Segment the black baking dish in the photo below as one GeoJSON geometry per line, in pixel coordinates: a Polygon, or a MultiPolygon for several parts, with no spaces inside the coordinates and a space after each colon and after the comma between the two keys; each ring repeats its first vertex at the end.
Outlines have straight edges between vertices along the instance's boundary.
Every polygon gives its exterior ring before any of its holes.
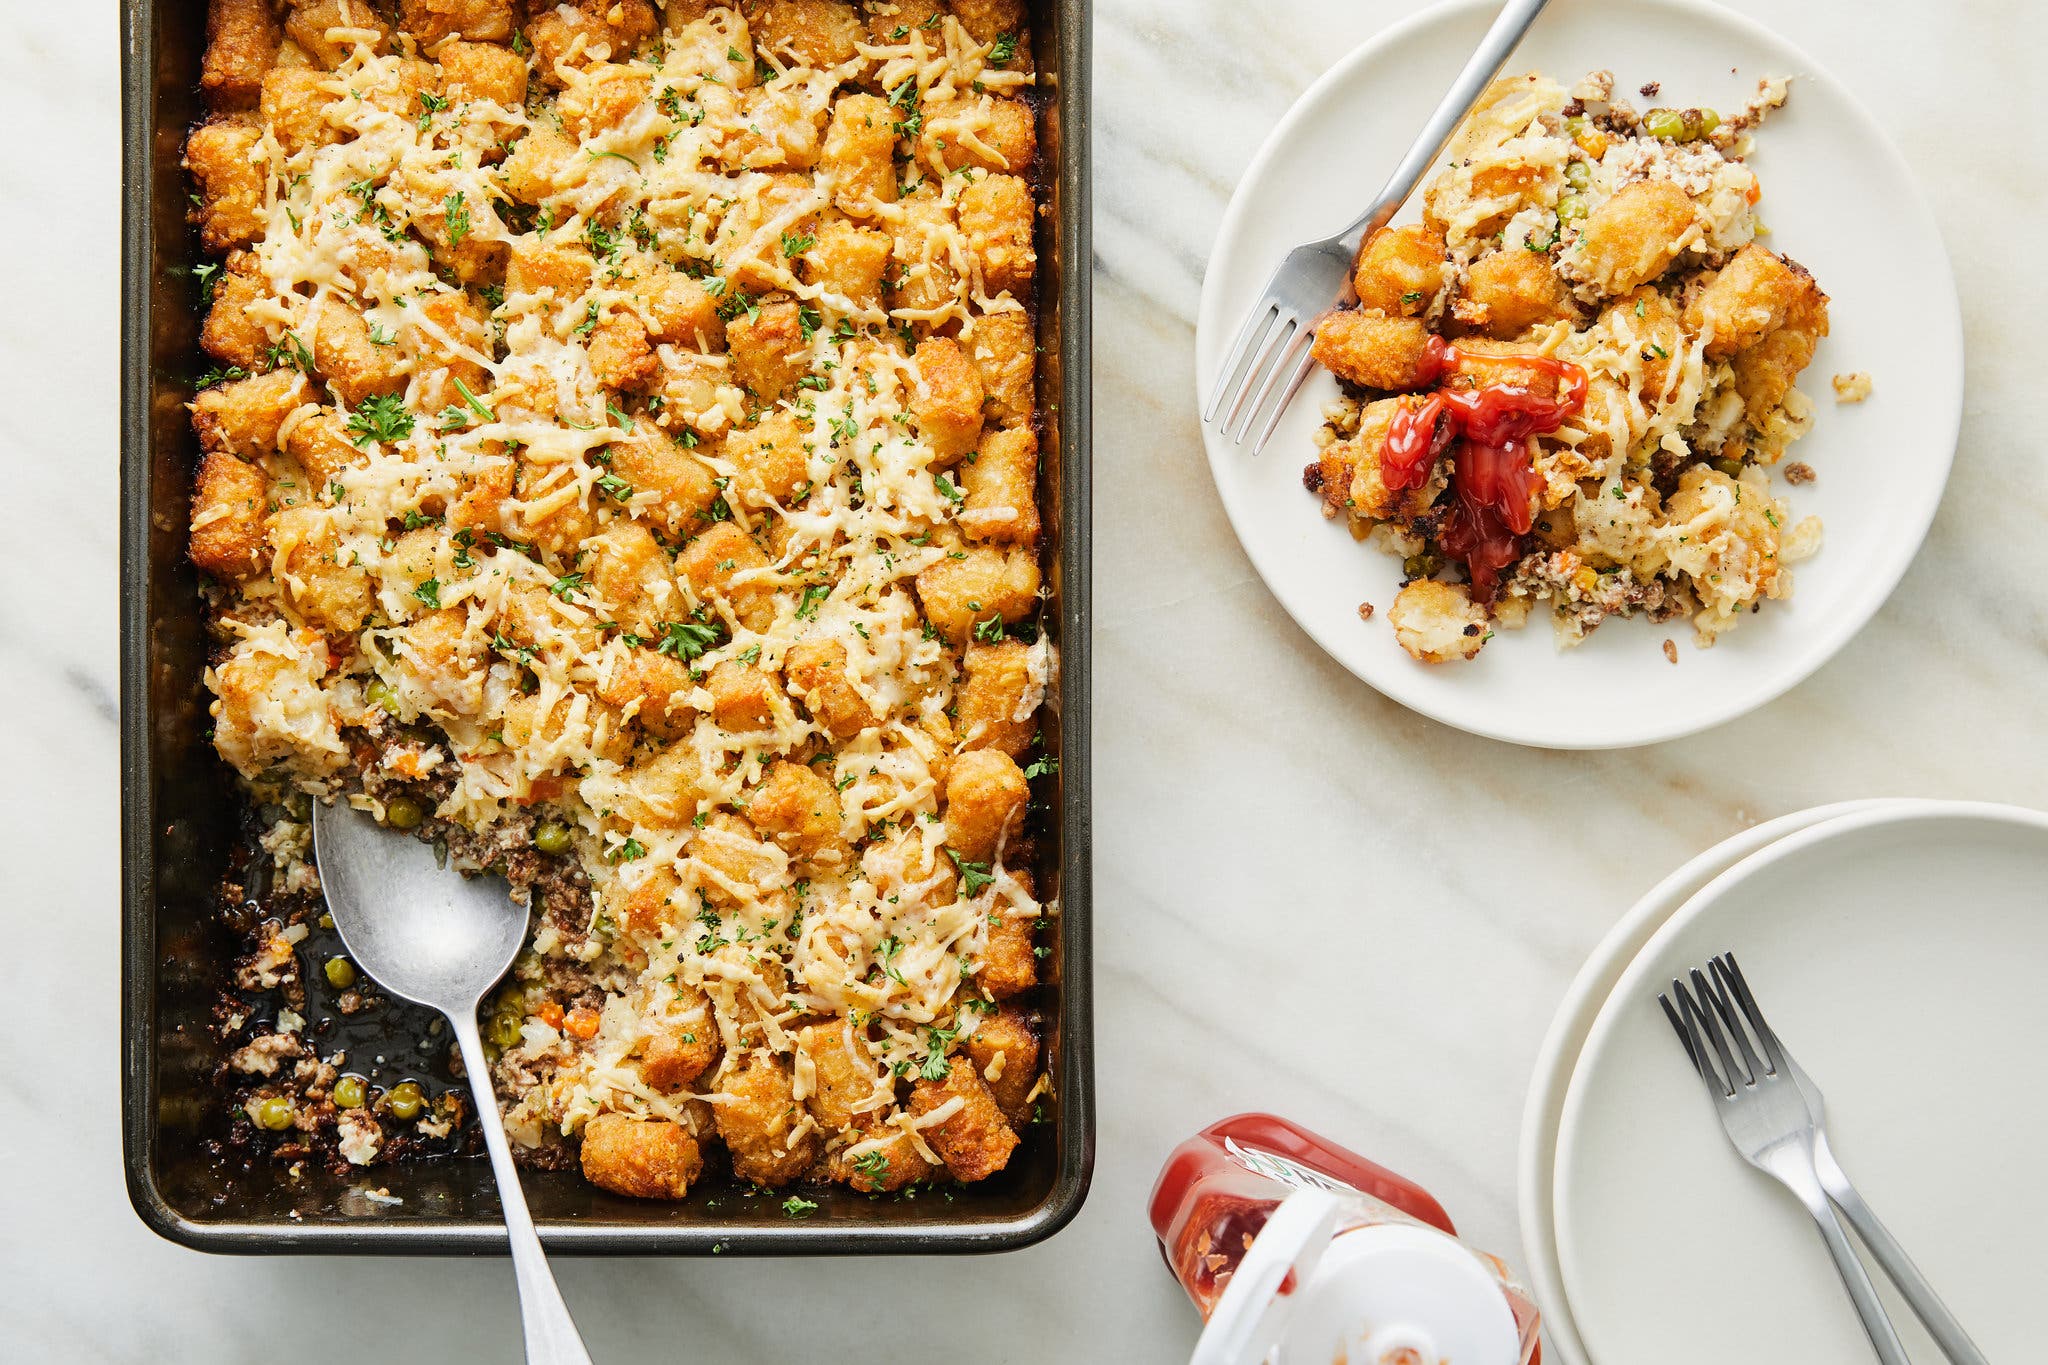
{"type": "MultiPolygon", "coordinates": [[[[220,1252],[478,1253],[505,1242],[487,1164],[459,1159],[375,1167],[373,1178],[342,1182],[312,1169],[300,1180],[269,1164],[229,1179],[200,1146],[218,1046],[206,1031],[210,986],[222,973],[229,944],[216,910],[217,887],[230,855],[241,796],[207,743],[203,617],[186,551],[190,475],[197,455],[185,408],[198,359],[193,289],[180,272],[202,259],[186,214],[182,138],[202,111],[196,85],[206,26],[205,0],[124,0],[122,34],[124,150],[122,444],[123,1133],[127,1184],[136,1210],[157,1233],[188,1246],[220,1252]]],[[[1041,398],[1052,623],[1062,658],[1047,730],[1061,762],[1045,842],[1061,901],[1049,999],[1052,1132],[1038,1131],[1003,1175],[943,1199],[877,1200],[839,1189],[816,1194],[823,1207],[796,1223],[775,1204],[709,1181],[682,1204],[642,1203],[603,1193],[572,1172],[525,1174],[525,1187],[542,1236],[555,1251],[619,1254],[939,1253],[1012,1249],[1050,1237],[1077,1213],[1091,1177],[1095,1125],[1090,974],[1089,565],[1090,485],[1089,7],[1084,0],[1032,0],[1032,28],[1044,96],[1040,131],[1050,208],[1040,225],[1041,398]]]]}

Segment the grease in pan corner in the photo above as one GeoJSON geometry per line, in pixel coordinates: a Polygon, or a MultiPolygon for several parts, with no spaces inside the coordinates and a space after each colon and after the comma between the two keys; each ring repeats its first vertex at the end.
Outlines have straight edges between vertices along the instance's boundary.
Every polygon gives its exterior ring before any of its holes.
{"type": "MultiPolygon", "coordinates": [[[[681,1198],[710,1154],[764,1187],[832,1180],[869,1193],[1002,1171],[1047,1091],[1034,989],[1055,899],[1032,878],[1031,780],[1052,771],[1037,719],[1056,661],[1041,631],[1032,304],[1035,142],[1030,47],[1016,0],[670,6],[665,22],[645,0],[546,8],[521,29],[509,3],[403,7],[407,28],[354,0],[215,0],[204,83],[214,111],[187,142],[202,241],[216,255],[203,342],[217,364],[192,406],[205,455],[195,486],[191,558],[209,575],[216,745],[276,822],[262,834],[285,916],[254,923],[241,985],[286,995],[283,1009],[227,1009],[238,1147],[365,1166],[459,1133],[460,1107],[411,1083],[382,1084],[305,1020],[301,942],[318,942],[316,874],[304,864],[304,800],[341,799],[444,844],[460,865],[503,871],[533,902],[534,940],[489,1008],[508,1131],[525,1158],[633,1196],[681,1198]]],[[[374,1005],[338,957],[322,967],[344,1013],[374,1005]]]]}
{"type": "MultiPolygon", "coordinates": [[[[1636,108],[1598,71],[1567,90],[1538,73],[1496,80],[1459,131],[1424,194],[1421,223],[1379,231],[1363,246],[1354,275],[1358,303],[1319,322],[1313,352],[1345,391],[1328,409],[1304,481],[1328,517],[1344,516],[1355,538],[1403,559],[1404,584],[1384,614],[1404,650],[1425,663],[1472,659],[1500,627],[1519,627],[1544,602],[1561,645],[1576,644],[1608,617],[1689,618],[1702,648],[1792,586],[1791,566],[1819,551],[1822,528],[1773,492],[1769,472],[1812,424],[1812,404],[1794,385],[1828,328],[1828,296],[1799,263],[1765,245],[1758,178],[1745,163],[1755,127],[1787,98],[1788,82],[1768,78],[1741,112],[1725,119],[1711,109],[1636,108]]],[[[1809,482],[1812,470],[1793,463],[1786,481],[1809,482]]]]}

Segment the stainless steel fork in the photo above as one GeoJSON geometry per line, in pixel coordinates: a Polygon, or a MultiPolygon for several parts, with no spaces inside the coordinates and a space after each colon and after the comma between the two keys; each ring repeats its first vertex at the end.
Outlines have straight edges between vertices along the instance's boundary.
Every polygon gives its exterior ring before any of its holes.
{"type": "Polygon", "coordinates": [[[1253,454],[1260,453],[1313,366],[1309,351],[1317,318],[1348,296],[1352,267],[1363,240],[1388,223],[1430,168],[1488,84],[1496,77],[1547,0],[1509,0],[1382,189],[1359,218],[1336,236],[1294,248],[1268,281],[1257,304],[1247,313],[1205,406],[1202,420],[1214,423],[1222,413],[1222,434],[1241,445],[1263,410],[1269,413],[1253,444],[1253,454]]]}
{"type": "Polygon", "coordinates": [[[1713,1099],[1730,1141],[1747,1162],[1784,1183],[1814,1217],[1879,1359],[1887,1365],[1910,1365],[1909,1358],[1835,1212],[1838,1206],[1944,1354],[1954,1365],[1987,1365],[1986,1359],[1849,1181],[1827,1144],[1823,1095],[1791,1057],[1767,1023],[1733,955],[1724,954],[1689,972],[1690,984],[1674,978],[1669,992],[1657,999],[1713,1099]]]}

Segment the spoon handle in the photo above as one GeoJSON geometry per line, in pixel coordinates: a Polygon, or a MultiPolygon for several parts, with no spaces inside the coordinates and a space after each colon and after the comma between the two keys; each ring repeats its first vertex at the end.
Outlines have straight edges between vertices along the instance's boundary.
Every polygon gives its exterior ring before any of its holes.
{"type": "Polygon", "coordinates": [[[528,1365],[590,1365],[590,1359],[559,1290],[530,1217],[519,1176],[505,1135],[473,1009],[451,1016],[500,1193],[518,1289],[528,1365]]]}

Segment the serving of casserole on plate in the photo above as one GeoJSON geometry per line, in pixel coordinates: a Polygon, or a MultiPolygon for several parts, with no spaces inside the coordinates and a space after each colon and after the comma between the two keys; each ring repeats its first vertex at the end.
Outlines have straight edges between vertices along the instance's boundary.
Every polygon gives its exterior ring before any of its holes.
{"type": "Polygon", "coordinates": [[[1496,624],[1519,625],[1543,601],[1563,643],[1576,643],[1610,616],[1689,618],[1703,646],[1767,601],[1791,595],[1791,565],[1818,550],[1819,520],[1796,521],[1768,474],[1811,423],[1811,402],[1793,386],[1828,330],[1827,297],[1800,264],[1762,245],[1761,182],[1742,162],[1753,126],[1786,99],[1787,82],[1766,78],[1748,107],[1726,121],[1713,109],[1637,108],[1600,71],[1566,90],[1538,73],[1496,80],[1453,139],[1443,168],[1424,189],[1422,222],[1374,234],[1356,264],[1357,303],[1319,322],[1313,355],[1348,387],[1319,434],[1322,452],[1305,477],[1325,511],[1403,558],[1408,577],[1387,613],[1398,642],[1412,657],[1431,664],[1477,657],[1496,624]]]}
{"type": "Polygon", "coordinates": [[[1040,88],[1034,18],[1014,0],[539,6],[213,0],[199,79],[210,108],[185,141],[205,303],[188,554],[203,573],[212,743],[251,796],[257,865],[241,869],[233,999],[214,1015],[227,1119],[215,1142],[240,1162],[348,1173],[465,1149],[460,1089],[391,1065],[365,1026],[393,1011],[330,945],[303,829],[306,800],[341,800],[433,842],[461,867],[505,874],[534,913],[532,945],[487,1007],[508,1131],[529,1164],[641,1199],[681,1200],[702,1184],[764,1192],[788,1220],[833,1217],[830,1189],[874,1198],[933,1183],[992,1182],[1003,1214],[1051,1176],[1026,1236],[1063,1222],[1086,1179],[1055,1130],[1072,1115],[1072,832],[1074,651],[1060,623],[1073,597],[1074,423],[1057,323],[1072,294],[1040,289],[1040,244],[1058,272],[1072,239],[1039,223],[1070,188],[1040,88]]]}
{"type": "MultiPolygon", "coordinates": [[[[1935,220],[1881,126],[1815,59],[1755,23],[1701,0],[1552,0],[1524,36],[1511,65],[1387,231],[1361,253],[1357,300],[1332,298],[1318,365],[1275,428],[1261,460],[1204,430],[1208,465],[1235,535],[1280,606],[1331,658],[1403,706],[1475,734],[1550,748],[1651,744],[1725,722],[1779,696],[1834,656],[1883,604],[1927,532],[1953,460],[1962,400],[1962,342],[1954,285],[1935,220]],[[1510,630],[1535,614],[1555,628],[1510,630]]],[[[1278,260],[1352,221],[1500,10],[1482,0],[1449,0],[1389,26],[1332,65],[1286,113],[1250,162],[1217,231],[1197,319],[1195,392],[1209,393],[1236,329],[1278,260]]]]}

